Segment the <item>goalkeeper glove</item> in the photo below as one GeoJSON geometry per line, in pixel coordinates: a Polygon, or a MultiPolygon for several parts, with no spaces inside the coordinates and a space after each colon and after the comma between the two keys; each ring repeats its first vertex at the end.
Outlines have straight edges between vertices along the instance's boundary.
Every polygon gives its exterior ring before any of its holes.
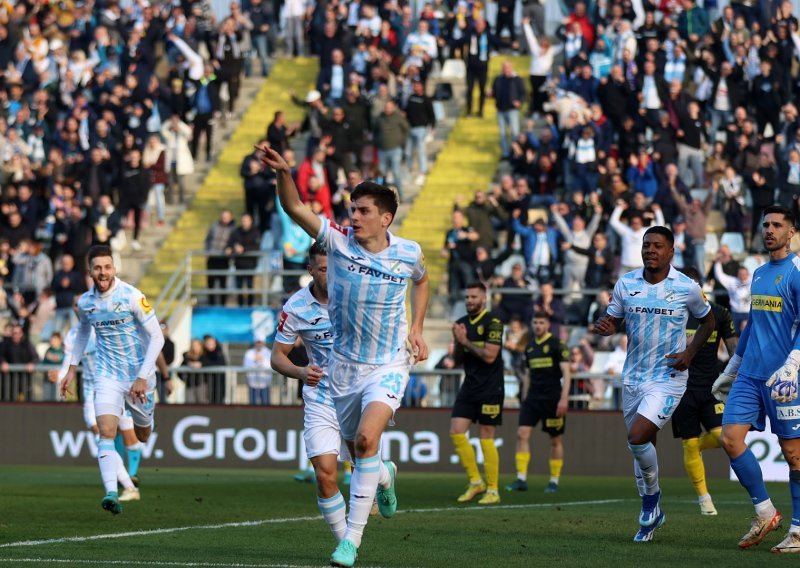
{"type": "Polygon", "coordinates": [[[789,354],[783,366],[774,372],[766,383],[766,386],[771,388],[771,398],[777,402],[782,403],[787,403],[795,400],[798,395],[798,371],[800,368],[800,350],[793,350],[789,354]]]}
{"type": "Polygon", "coordinates": [[[736,378],[742,359],[738,354],[734,354],[730,359],[724,371],[713,384],[711,392],[714,397],[721,402],[725,403],[732,387],[732,385],[736,378]]]}

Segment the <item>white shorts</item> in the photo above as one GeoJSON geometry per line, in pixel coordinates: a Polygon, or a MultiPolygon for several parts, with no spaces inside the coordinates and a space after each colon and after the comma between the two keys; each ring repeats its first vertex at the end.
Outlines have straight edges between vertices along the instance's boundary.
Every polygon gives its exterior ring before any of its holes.
{"type": "Polygon", "coordinates": [[[394,425],[393,418],[395,411],[400,407],[409,377],[409,370],[406,351],[398,353],[398,360],[382,365],[373,365],[354,362],[331,355],[328,369],[330,387],[342,435],[345,440],[354,441],[362,413],[370,403],[380,402],[390,407],[393,413],[389,425],[394,425]]]}
{"type": "Polygon", "coordinates": [[[134,381],[120,381],[98,378],[95,383],[95,390],[94,407],[96,416],[111,415],[122,417],[126,409],[130,411],[133,423],[137,426],[142,427],[152,426],[155,407],[155,376],[148,380],[148,387],[145,403],[134,399],[128,394],[134,381]]]}
{"type": "Polygon", "coordinates": [[[326,404],[304,398],[305,407],[304,414],[304,441],[308,460],[317,456],[331,454],[339,456],[340,460],[349,460],[349,454],[341,434],[335,408],[326,404]]]}
{"type": "Polygon", "coordinates": [[[678,405],[686,389],[686,384],[682,382],[654,382],[650,381],[637,385],[623,385],[623,413],[627,429],[629,432],[638,413],[649,420],[660,429],[668,422],[678,405]]]}

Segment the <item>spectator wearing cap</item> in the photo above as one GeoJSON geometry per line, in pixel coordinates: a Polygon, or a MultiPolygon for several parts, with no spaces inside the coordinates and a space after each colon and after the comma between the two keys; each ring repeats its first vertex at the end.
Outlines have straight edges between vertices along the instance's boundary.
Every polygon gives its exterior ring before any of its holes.
{"type": "Polygon", "coordinates": [[[254,370],[246,372],[247,383],[249,390],[250,405],[261,405],[266,406],[270,404],[270,389],[272,385],[272,371],[270,363],[271,355],[271,351],[265,344],[263,337],[259,336],[254,336],[254,346],[245,352],[243,363],[245,368],[254,370]]]}
{"type": "Polygon", "coordinates": [[[304,100],[300,100],[292,93],[292,99],[295,104],[306,107],[307,111],[300,128],[301,132],[308,133],[308,137],[306,147],[306,155],[310,154],[320,143],[322,137],[322,133],[328,110],[322,99],[321,93],[317,90],[311,90],[307,94],[304,100]]]}

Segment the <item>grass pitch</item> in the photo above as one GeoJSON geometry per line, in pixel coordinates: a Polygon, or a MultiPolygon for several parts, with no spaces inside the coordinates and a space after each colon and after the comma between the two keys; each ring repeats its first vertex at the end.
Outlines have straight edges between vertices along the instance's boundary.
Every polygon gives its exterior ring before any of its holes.
{"type": "MultiPolygon", "coordinates": [[[[397,485],[399,512],[393,519],[371,518],[360,550],[358,566],[412,567],[651,566],[751,566],[797,562],[795,555],[769,555],[769,548],[784,538],[791,515],[788,486],[776,484],[769,487],[774,502],[784,514],[784,526],[751,551],[739,551],[735,543],[749,527],[752,508],[743,489],[735,482],[714,480],[709,485],[720,515],[702,518],[688,479],[665,479],[662,484],[667,521],[650,543],[632,543],[640,503],[632,478],[563,477],[559,493],[544,495],[545,478],[530,478],[528,493],[501,492],[502,504],[481,508],[475,503],[462,505],[455,502],[465,483],[465,476],[404,473],[400,468],[397,485]]],[[[295,482],[288,471],[152,469],[142,468],[142,501],[124,504],[124,513],[115,517],[100,508],[102,489],[96,468],[54,468],[0,467],[0,566],[234,566],[243,567],[324,566],[336,545],[316,506],[314,485],[295,482]]],[[[511,481],[509,476],[502,477],[502,485],[511,481]]],[[[348,488],[340,484],[346,498],[348,488]]]]}

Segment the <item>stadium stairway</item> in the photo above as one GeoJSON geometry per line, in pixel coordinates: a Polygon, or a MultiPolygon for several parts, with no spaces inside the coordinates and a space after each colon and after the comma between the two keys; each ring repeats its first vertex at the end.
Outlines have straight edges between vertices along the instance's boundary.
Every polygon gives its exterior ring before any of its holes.
{"type": "MultiPolygon", "coordinates": [[[[461,198],[465,206],[472,200],[473,193],[478,190],[486,190],[495,177],[501,155],[494,102],[487,99],[482,118],[460,116],[440,151],[424,185],[403,219],[398,231],[398,235],[418,241],[423,248],[434,296],[446,296],[446,281],[447,259],[439,255],[445,234],[452,224],[450,220],[455,202],[461,198]]],[[[512,60],[518,75],[527,78],[529,58],[496,56],[490,60],[489,85],[500,72],[502,62],[508,59],[512,60]]],[[[432,305],[432,315],[444,316],[443,306],[432,305]]],[[[476,98],[472,108],[478,107],[476,98]]]]}
{"type": "Polygon", "coordinates": [[[290,92],[304,93],[314,85],[318,69],[318,61],[314,58],[280,59],[274,66],[268,79],[252,79],[244,81],[252,101],[244,100],[244,92],[239,102],[243,112],[237,125],[229,130],[227,139],[217,145],[217,161],[207,170],[195,194],[187,200],[186,205],[173,212],[174,226],[168,222],[165,228],[150,226],[143,232],[142,251],[136,257],[123,257],[124,274],[126,279],[136,283],[149,296],[155,298],[189,251],[202,249],[205,236],[209,227],[218,217],[221,209],[230,207],[237,216],[243,209],[243,186],[239,171],[243,158],[251,152],[253,144],[263,137],[275,111],[280,109],[285,111],[289,124],[303,120],[304,110],[291,102],[290,92]],[[139,262],[138,275],[124,265],[139,262]]]}

